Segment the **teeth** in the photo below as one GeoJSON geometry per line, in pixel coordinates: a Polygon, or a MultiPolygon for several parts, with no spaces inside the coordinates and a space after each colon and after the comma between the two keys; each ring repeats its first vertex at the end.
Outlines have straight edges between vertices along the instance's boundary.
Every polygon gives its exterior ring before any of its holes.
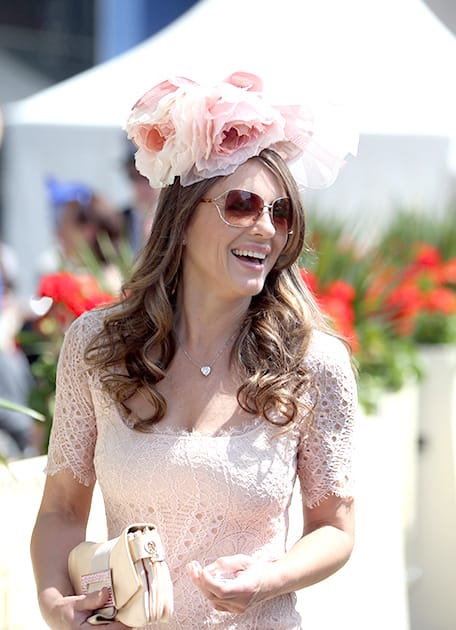
{"type": "Polygon", "coordinates": [[[252,251],[248,250],[242,250],[237,249],[233,250],[234,255],[241,256],[255,258],[262,260],[266,259],[266,254],[252,251]]]}

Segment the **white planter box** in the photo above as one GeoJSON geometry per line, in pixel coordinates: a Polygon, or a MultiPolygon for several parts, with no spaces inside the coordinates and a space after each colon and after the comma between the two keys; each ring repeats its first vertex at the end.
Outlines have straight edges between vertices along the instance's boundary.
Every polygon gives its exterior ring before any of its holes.
{"type": "MultiPolygon", "coordinates": [[[[407,533],[413,529],[415,521],[417,418],[417,387],[412,385],[397,393],[383,395],[376,414],[368,417],[359,411],[357,471],[358,483],[356,502],[357,525],[355,549],[349,562],[336,574],[323,582],[298,592],[298,602],[305,627],[313,628],[347,630],[384,630],[389,627],[398,630],[410,630],[409,618],[405,540],[407,533]]],[[[299,493],[295,493],[291,517],[292,531],[290,542],[298,536],[302,525],[300,516],[299,493]]]]}
{"type": "Polygon", "coordinates": [[[455,595],[456,581],[456,345],[424,346],[421,350],[425,373],[419,392],[419,424],[422,443],[422,452],[419,458],[416,537],[413,542],[417,571],[417,579],[410,587],[410,609],[413,630],[453,630],[456,626],[456,599],[455,595]]]}

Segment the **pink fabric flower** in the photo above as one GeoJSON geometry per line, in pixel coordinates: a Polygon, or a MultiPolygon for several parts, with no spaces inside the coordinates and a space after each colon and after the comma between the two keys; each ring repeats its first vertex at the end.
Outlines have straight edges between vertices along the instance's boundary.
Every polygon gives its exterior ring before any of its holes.
{"type": "MultiPolygon", "coordinates": [[[[237,71],[218,84],[203,86],[183,77],[162,82],[147,92],[134,106],[126,124],[128,136],[138,148],[136,155],[136,166],[141,173],[148,178],[151,186],[157,188],[172,184],[176,176],[180,177],[182,185],[186,186],[206,178],[233,173],[237,167],[266,148],[276,149],[287,161],[292,161],[301,156],[314,144],[312,116],[298,106],[274,106],[267,102],[262,93],[262,80],[255,75],[237,71]]],[[[340,168],[342,160],[323,157],[332,167],[340,168]]],[[[317,152],[314,146],[311,158],[317,152]]]]}

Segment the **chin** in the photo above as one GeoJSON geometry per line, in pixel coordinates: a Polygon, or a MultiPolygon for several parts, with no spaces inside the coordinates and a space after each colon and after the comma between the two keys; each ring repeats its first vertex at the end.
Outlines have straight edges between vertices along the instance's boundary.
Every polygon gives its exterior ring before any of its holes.
{"type": "Polygon", "coordinates": [[[263,289],[265,284],[264,282],[256,282],[250,284],[245,287],[244,288],[244,295],[247,297],[253,297],[257,295],[262,292],[263,289]]]}

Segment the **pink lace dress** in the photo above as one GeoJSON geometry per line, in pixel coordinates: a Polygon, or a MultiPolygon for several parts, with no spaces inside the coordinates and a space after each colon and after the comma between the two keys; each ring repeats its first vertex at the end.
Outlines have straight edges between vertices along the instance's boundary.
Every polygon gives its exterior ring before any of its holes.
{"type": "Polygon", "coordinates": [[[241,615],[215,611],[193,585],[186,571],[186,563],[197,558],[203,566],[221,556],[241,553],[267,560],[279,559],[284,553],[288,528],[288,512],[295,480],[299,478],[303,500],[308,506],[314,506],[331,492],[343,497],[352,495],[351,463],[353,426],[356,404],[356,388],[346,349],[340,341],[323,333],[314,333],[306,360],[316,379],[321,393],[315,413],[314,428],[308,436],[296,428],[282,434],[269,422],[255,418],[248,426],[215,434],[164,430],[159,423],[146,435],[129,428],[118,407],[100,388],[98,371],[86,368],[82,350],[99,325],[99,314],[90,311],[78,319],[66,333],[58,369],[56,406],[48,457],[47,474],[69,469],[82,485],[98,480],[105,500],[109,537],[115,537],[130,522],[149,521],[156,523],[163,541],[174,585],[175,615],[169,624],[152,624],[146,628],[198,630],[205,628],[258,630],[292,630],[301,628],[301,618],[295,608],[295,593],[283,595],[258,605],[241,615]]]}

